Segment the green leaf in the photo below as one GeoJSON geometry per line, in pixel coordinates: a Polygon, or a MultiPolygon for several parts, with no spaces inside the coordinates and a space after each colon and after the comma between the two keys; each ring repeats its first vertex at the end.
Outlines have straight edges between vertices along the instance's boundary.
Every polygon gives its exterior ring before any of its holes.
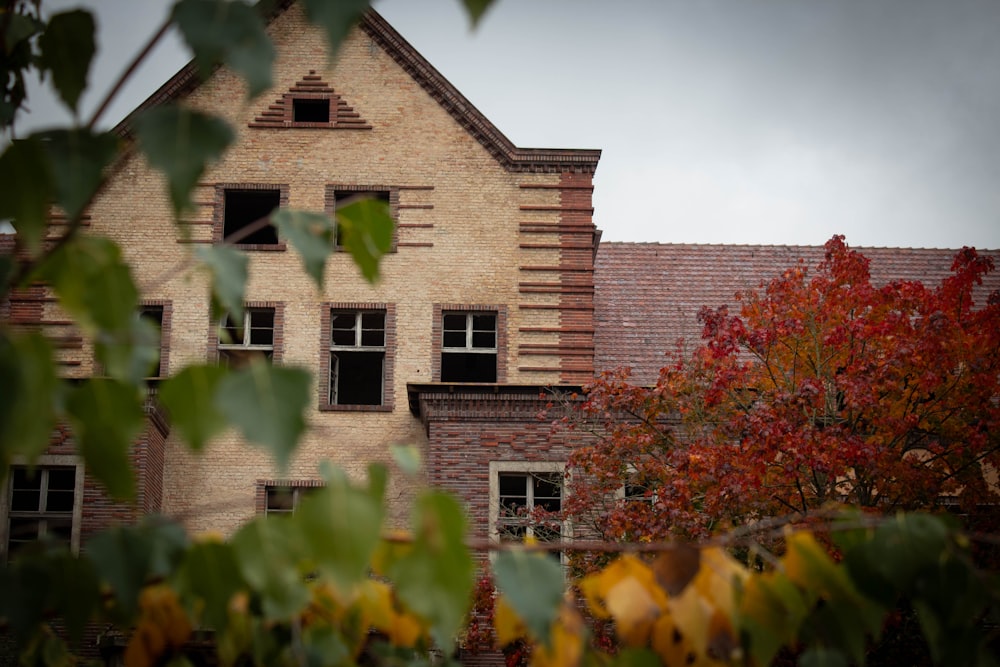
{"type": "Polygon", "coordinates": [[[0,156],[0,182],[4,183],[4,194],[0,199],[0,219],[10,219],[20,238],[32,256],[39,254],[42,241],[46,234],[49,205],[53,195],[53,180],[47,154],[40,140],[36,136],[12,142],[0,156]]]}
{"type": "Polygon", "coordinates": [[[117,606],[113,611],[115,618],[128,624],[138,611],[138,597],[143,586],[153,580],[164,578],[176,568],[188,546],[186,534],[178,524],[166,521],[158,517],[152,517],[139,525],[117,526],[102,531],[88,541],[86,547],[86,555],[93,564],[100,580],[108,584],[115,596],[117,606]]]}
{"type": "Polygon", "coordinates": [[[551,636],[550,629],[558,614],[565,588],[562,566],[551,557],[540,553],[532,553],[520,550],[499,552],[494,565],[494,578],[498,588],[506,597],[515,611],[535,637],[545,640],[551,636]]]}
{"type": "Polygon", "coordinates": [[[8,55],[22,42],[45,30],[45,24],[34,17],[26,14],[18,13],[10,13],[7,29],[4,41],[8,55]]]}
{"type": "Polygon", "coordinates": [[[349,251],[366,280],[374,282],[379,278],[379,262],[382,256],[391,250],[394,225],[388,204],[370,197],[336,210],[338,228],[343,237],[337,241],[349,251]]]}
{"type": "Polygon", "coordinates": [[[296,563],[302,552],[301,542],[290,521],[274,518],[261,517],[244,525],[233,538],[232,542],[242,574],[253,590],[261,597],[264,616],[270,620],[288,619],[297,614],[305,607],[309,599],[309,592],[304,583],[304,576],[297,570],[296,563]]]}
{"type": "Polygon", "coordinates": [[[98,361],[109,376],[127,383],[138,385],[146,378],[151,376],[159,361],[160,343],[160,331],[154,323],[135,314],[124,333],[110,334],[102,334],[95,341],[95,354],[98,361]]]}
{"type": "Polygon", "coordinates": [[[494,0],[461,0],[470,19],[472,27],[475,28],[483,16],[493,3],[494,0]]]}
{"type": "Polygon", "coordinates": [[[39,38],[38,43],[41,53],[40,64],[52,73],[53,84],[64,102],[75,114],[78,101],[87,84],[88,71],[96,49],[94,37],[95,25],[91,13],[78,9],[56,14],[50,19],[46,29],[39,38]]]}
{"type": "Polygon", "coordinates": [[[648,649],[626,648],[616,655],[611,663],[612,667],[661,667],[661,662],[659,656],[654,652],[648,649]]]}
{"type": "Polygon", "coordinates": [[[172,423],[194,451],[200,451],[211,438],[226,427],[225,417],[215,408],[214,399],[219,384],[227,372],[223,367],[209,365],[187,367],[161,384],[158,395],[160,401],[169,413],[172,423]]]}
{"type": "Polygon", "coordinates": [[[78,647],[82,643],[87,625],[100,603],[100,593],[97,575],[90,561],[66,553],[62,553],[53,557],[50,568],[50,605],[59,612],[60,617],[64,621],[70,638],[78,647]]]}
{"type": "Polygon", "coordinates": [[[186,554],[177,572],[178,590],[185,599],[198,600],[201,604],[201,618],[204,624],[217,631],[222,631],[227,625],[229,604],[234,594],[247,588],[247,584],[240,573],[239,565],[234,547],[228,544],[212,542],[193,545],[186,554]]]}
{"type": "MultiPolygon", "coordinates": [[[[449,652],[466,615],[474,581],[474,568],[472,558],[465,544],[466,522],[464,511],[457,501],[448,494],[434,491],[424,493],[418,498],[412,520],[415,539],[411,549],[392,565],[390,573],[401,601],[413,611],[431,623],[431,634],[437,645],[449,652]]],[[[561,567],[553,563],[559,573],[557,578],[560,583],[560,600],[562,578],[561,567]]]]}
{"type": "Polygon", "coordinates": [[[229,246],[202,246],[196,249],[196,255],[209,269],[212,275],[213,320],[228,312],[236,321],[242,321],[245,288],[248,276],[248,259],[246,254],[229,246]]]}
{"type": "Polygon", "coordinates": [[[0,331],[0,383],[5,397],[0,403],[0,481],[5,479],[9,463],[14,456],[22,456],[30,462],[43,453],[49,444],[52,430],[55,425],[55,399],[61,385],[55,373],[52,351],[46,338],[37,332],[9,338],[0,331]]]}
{"type": "Polygon", "coordinates": [[[201,112],[172,105],[165,105],[145,110],[135,121],[135,129],[140,148],[152,166],[165,174],[175,215],[192,208],[190,193],[209,164],[219,159],[235,138],[233,130],[224,120],[201,112]]]}
{"type": "Polygon", "coordinates": [[[343,470],[333,469],[325,472],[326,487],[301,500],[292,521],[308,548],[311,557],[325,574],[343,590],[350,590],[350,586],[366,578],[371,559],[380,539],[383,517],[382,497],[372,495],[371,490],[352,485],[343,470]]]}
{"type": "Polygon", "coordinates": [[[310,403],[311,376],[307,371],[295,368],[276,367],[267,362],[258,360],[250,363],[248,367],[228,375],[220,382],[216,395],[216,406],[229,422],[238,428],[247,440],[265,447],[271,452],[280,469],[286,469],[290,458],[306,425],[303,413],[310,403]]]}
{"type": "Polygon", "coordinates": [[[325,31],[330,55],[335,56],[339,50],[341,44],[352,28],[362,16],[370,4],[370,0],[340,0],[336,2],[331,2],[327,0],[303,0],[302,5],[308,20],[317,25],[325,31]]]}
{"type": "Polygon", "coordinates": [[[113,497],[122,500],[132,499],[134,493],[134,481],[128,452],[134,439],[144,425],[144,411],[140,393],[135,388],[110,379],[90,379],[70,391],[66,403],[80,452],[84,459],[88,473],[98,479],[113,497]]]}
{"type": "Polygon", "coordinates": [[[129,335],[132,330],[139,295],[131,276],[129,266],[123,261],[120,248],[110,239],[87,235],[77,237],[57,250],[43,266],[41,277],[52,285],[62,305],[88,333],[95,335],[103,334],[115,338],[129,335]]]}
{"type": "Polygon", "coordinates": [[[422,468],[422,457],[420,449],[414,445],[401,445],[397,444],[391,446],[390,449],[393,459],[397,465],[403,472],[409,476],[415,476],[419,474],[422,468]]]}
{"type": "Polygon", "coordinates": [[[299,253],[306,271],[316,283],[318,288],[323,289],[324,270],[327,259],[334,250],[334,222],[328,215],[296,210],[278,209],[271,218],[281,235],[289,241],[299,253]]]}
{"type": "Polygon", "coordinates": [[[152,559],[153,543],[133,526],[117,526],[100,533],[88,541],[86,552],[101,580],[109,585],[115,597],[117,605],[115,616],[127,622],[134,618],[138,610],[138,598],[141,590],[151,575],[150,564],[152,559]]]}
{"type": "Polygon", "coordinates": [[[252,7],[237,0],[181,0],[175,5],[172,16],[187,43],[194,54],[194,60],[202,77],[207,78],[217,63],[224,63],[243,76],[248,86],[248,97],[252,99],[272,86],[271,70],[275,55],[275,50],[265,30],[260,14],[252,7]]]}
{"type": "Polygon", "coordinates": [[[70,221],[75,220],[81,215],[103,183],[104,169],[114,161],[118,151],[118,138],[112,133],[94,133],[84,127],[65,130],[55,130],[37,134],[48,155],[55,191],[55,200],[70,221]]]}

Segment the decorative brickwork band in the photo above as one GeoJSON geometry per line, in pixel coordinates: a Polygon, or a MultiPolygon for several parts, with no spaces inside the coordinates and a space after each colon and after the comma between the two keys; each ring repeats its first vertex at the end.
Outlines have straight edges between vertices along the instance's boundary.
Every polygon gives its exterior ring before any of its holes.
{"type": "Polygon", "coordinates": [[[254,128],[286,129],[290,128],[311,129],[340,129],[371,130],[372,126],[362,119],[358,113],[312,70],[266,109],[260,112],[248,126],[254,128]]]}

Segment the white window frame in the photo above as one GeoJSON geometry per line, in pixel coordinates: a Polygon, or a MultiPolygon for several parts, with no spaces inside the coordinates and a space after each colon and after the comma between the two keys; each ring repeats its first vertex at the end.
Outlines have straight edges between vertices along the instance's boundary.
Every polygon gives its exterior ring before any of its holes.
{"type": "MultiPolygon", "coordinates": [[[[85,472],[82,460],[76,455],[44,455],[37,458],[33,464],[35,468],[74,467],[75,471],[73,508],[71,514],[71,530],[70,547],[73,554],[78,554],[80,545],[85,472]]],[[[14,460],[2,485],[2,493],[0,493],[0,560],[5,563],[8,555],[9,525],[11,510],[12,478],[12,468],[17,467],[27,467],[28,463],[19,457],[14,460]]]]}
{"type": "MultiPolygon", "coordinates": [[[[570,492],[570,480],[566,478],[565,473],[566,464],[562,462],[518,461],[489,461],[489,537],[490,541],[497,544],[501,543],[500,532],[500,501],[499,478],[501,474],[514,473],[514,474],[551,473],[559,474],[562,482],[561,505],[564,505],[570,492]]],[[[562,521],[560,525],[561,541],[565,542],[572,538],[572,525],[570,521],[562,521]]],[[[563,553],[561,560],[566,560],[563,553]]]]}
{"type": "Polygon", "coordinates": [[[441,317],[441,353],[477,353],[498,355],[499,329],[499,317],[497,311],[475,311],[443,310],[441,317]],[[494,343],[492,347],[473,347],[473,319],[478,316],[492,316],[494,320],[493,334],[494,338],[494,343]],[[465,329],[465,347],[444,346],[447,331],[458,331],[456,330],[447,330],[444,323],[447,316],[464,315],[466,320],[465,329]]]}
{"type": "MultiPolygon", "coordinates": [[[[378,406],[385,406],[386,380],[385,366],[386,362],[386,346],[388,314],[385,309],[331,309],[329,314],[330,320],[330,349],[329,388],[328,401],[330,405],[340,405],[337,386],[337,381],[339,377],[339,358],[336,352],[382,352],[381,360],[380,381],[381,391],[378,406]],[[334,337],[333,320],[335,316],[353,315],[355,319],[354,333],[355,337],[355,345],[338,345],[333,343],[334,337]],[[382,329],[382,346],[363,345],[362,319],[365,314],[381,314],[383,318],[382,329]]],[[[357,404],[363,407],[367,404],[357,404]]]]}
{"type": "Polygon", "coordinates": [[[277,313],[275,307],[244,307],[242,328],[243,340],[239,342],[225,343],[222,334],[225,329],[226,319],[225,315],[218,323],[218,342],[217,346],[220,360],[223,352],[228,351],[246,352],[250,351],[269,352],[272,362],[274,358],[274,344],[276,333],[277,313]],[[271,332],[271,341],[270,345],[256,344],[251,344],[251,313],[269,311],[272,319],[271,332]]]}

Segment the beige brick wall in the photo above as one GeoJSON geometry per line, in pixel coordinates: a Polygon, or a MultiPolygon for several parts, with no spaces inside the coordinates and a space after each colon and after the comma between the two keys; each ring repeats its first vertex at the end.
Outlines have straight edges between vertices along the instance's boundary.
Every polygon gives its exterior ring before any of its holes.
{"type": "MultiPolygon", "coordinates": [[[[163,510],[179,517],[194,531],[213,530],[228,534],[253,514],[255,481],[262,478],[316,479],[319,461],[329,458],[361,477],[368,461],[388,459],[388,447],[395,443],[427,444],[421,424],[407,409],[406,383],[431,381],[431,336],[433,303],[507,304],[508,382],[558,382],[557,360],[542,357],[532,363],[551,365],[554,371],[522,373],[516,357],[522,326],[559,326],[558,313],[522,309],[518,304],[554,302],[553,294],[520,294],[518,267],[526,263],[558,265],[559,250],[523,251],[519,221],[554,221],[556,213],[519,210],[522,205],[556,206],[560,198],[557,190],[524,190],[523,183],[557,184],[560,174],[509,173],[399,66],[360,30],[353,31],[335,62],[328,66],[324,42],[293,6],[269,27],[281,53],[274,69],[274,89],[249,102],[239,79],[222,68],[189,97],[188,104],[223,115],[239,133],[233,148],[204,177],[196,195],[198,210],[185,217],[184,231],[194,240],[210,240],[215,183],[288,184],[290,207],[322,211],[327,183],[432,187],[400,191],[399,250],[383,259],[381,281],[373,287],[361,279],[349,256],[340,253],[329,261],[323,293],[304,275],[296,252],[252,252],[247,300],[284,302],[284,363],[318,372],[323,301],[396,303],[397,339],[392,412],[320,412],[314,408],[309,414],[310,430],[286,474],[275,471],[266,453],[248,446],[234,433],[226,433],[200,455],[190,454],[173,434],[169,439],[164,479],[163,510]],[[248,123],[313,69],[373,127],[369,130],[248,128],[248,123]],[[408,247],[407,243],[428,244],[432,247],[408,247]],[[434,208],[406,208],[419,203],[434,208]]],[[[171,372],[206,359],[210,327],[207,276],[192,267],[192,243],[185,243],[173,222],[163,182],[135,155],[125,160],[91,209],[93,231],[117,238],[135,268],[145,298],[170,300],[174,306],[169,348],[171,372]]],[[[397,473],[389,492],[397,515],[406,514],[410,489],[397,473]]],[[[554,333],[536,340],[555,341],[554,333]]]]}

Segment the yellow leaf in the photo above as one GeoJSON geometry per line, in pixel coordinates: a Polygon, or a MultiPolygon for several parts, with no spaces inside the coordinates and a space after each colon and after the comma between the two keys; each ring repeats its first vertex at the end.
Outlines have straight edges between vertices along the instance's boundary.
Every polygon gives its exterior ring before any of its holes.
{"type": "Polygon", "coordinates": [[[647,588],[637,578],[630,576],[614,584],[607,592],[604,597],[606,607],[614,619],[616,631],[620,639],[628,646],[639,647],[646,645],[654,622],[662,611],[647,588]]]}
{"type": "Polygon", "coordinates": [[[363,582],[360,589],[358,603],[363,609],[372,626],[388,634],[391,633],[394,622],[394,613],[391,589],[386,583],[370,579],[363,582]]]}
{"type": "Polygon", "coordinates": [[[693,582],[693,587],[715,607],[732,619],[735,612],[735,597],[736,583],[745,581],[749,574],[745,567],[726,553],[723,549],[716,547],[702,549],[699,571],[693,582]]]}
{"type": "Polygon", "coordinates": [[[661,659],[664,665],[671,667],[675,665],[690,665],[695,663],[697,656],[690,641],[678,626],[671,614],[663,614],[655,623],[653,627],[651,644],[653,649],[661,659]]]}
{"type": "Polygon", "coordinates": [[[527,636],[527,629],[519,617],[502,594],[497,597],[495,604],[495,610],[494,625],[496,630],[498,643],[500,646],[504,646],[516,640],[527,636]]]}
{"type": "Polygon", "coordinates": [[[424,627],[420,620],[414,616],[409,614],[399,613],[393,615],[392,625],[387,633],[392,644],[399,647],[414,648],[424,632],[424,627]]]}
{"type": "Polygon", "coordinates": [[[584,624],[578,612],[568,603],[564,603],[561,609],[559,616],[553,626],[551,640],[548,646],[541,644],[535,644],[532,651],[530,663],[532,667],[578,667],[581,661],[584,645],[584,624]]]}
{"type": "Polygon", "coordinates": [[[579,587],[591,612],[599,618],[610,618],[611,614],[606,605],[607,593],[622,580],[631,577],[637,580],[650,596],[655,604],[661,611],[666,609],[667,601],[667,594],[657,583],[654,575],[648,566],[634,556],[626,554],[610,564],[601,571],[581,580],[579,587]]]}

